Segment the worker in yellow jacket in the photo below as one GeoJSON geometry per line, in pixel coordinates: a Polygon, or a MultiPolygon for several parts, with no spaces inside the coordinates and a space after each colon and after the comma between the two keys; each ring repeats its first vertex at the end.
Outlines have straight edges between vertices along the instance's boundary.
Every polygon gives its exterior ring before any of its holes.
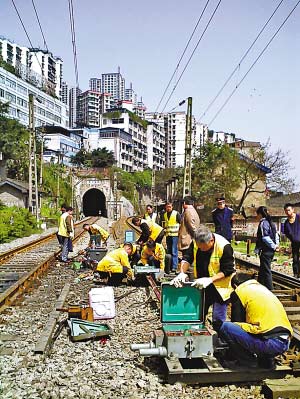
{"type": "Polygon", "coordinates": [[[236,357],[241,364],[252,365],[270,369],[275,369],[275,364],[274,357],[281,354],[287,350],[293,331],[283,306],[277,297],[264,286],[256,281],[250,274],[240,273],[232,277],[231,283],[235,291],[231,294],[232,306],[232,318],[233,322],[227,322],[215,321],[214,326],[218,332],[219,336],[229,344],[230,353],[236,357]]]}
{"type": "Polygon", "coordinates": [[[146,265],[146,264],[154,266],[161,270],[160,277],[163,277],[165,271],[167,274],[170,270],[171,259],[171,255],[166,253],[164,248],[162,244],[156,243],[152,240],[148,240],[143,247],[141,253],[141,258],[140,260],[142,264],[146,265]]]}
{"type": "Polygon", "coordinates": [[[74,229],[73,212],[73,208],[71,207],[67,207],[65,212],[60,216],[59,225],[58,235],[60,236],[62,244],[61,261],[67,263],[68,261],[68,255],[70,248],[69,240],[70,241],[75,238],[74,237],[74,229]]]}
{"type": "MultiPolygon", "coordinates": [[[[95,235],[96,235],[100,236],[101,242],[102,245],[102,241],[105,245],[109,237],[109,233],[103,228],[97,224],[95,223],[90,225],[89,224],[85,224],[83,225],[83,229],[89,232],[90,236],[95,235]]],[[[91,246],[93,244],[90,242],[89,246],[91,246]]]]}
{"type": "Polygon", "coordinates": [[[149,220],[143,219],[139,217],[134,217],[133,216],[132,221],[133,224],[141,229],[142,233],[137,242],[137,243],[141,245],[145,244],[148,239],[150,239],[160,244],[164,236],[164,230],[161,226],[156,223],[149,220]]]}
{"type": "Polygon", "coordinates": [[[205,289],[204,293],[205,297],[204,304],[204,317],[208,312],[208,308],[213,304],[213,312],[212,316],[213,320],[226,320],[227,305],[233,290],[231,286],[231,279],[235,271],[235,266],[232,246],[225,238],[217,234],[213,234],[205,225],[201,225],[194,231],[194,239],[187,251],[184,252],[182,260],[180,264],[180,273],[169,283],[177,287],[181,287],[188,277],[186,273],[193,263],[194,269],[194,281],[192,285],[200,289],[205,289]]]}
{"type": "Polygon", "coordinates": [[[125,243],[122,248],[118,248],[108,253],[98,264],[95,270],[100,273],[100,276],[104,278],[108,276],[108,284],[115,285],[119,285],[124,278],[132,279],[134,278],[132,269],[131,268],[129,260],[129,255],[131,255],[133,248],[131,243],[125,243]]]}

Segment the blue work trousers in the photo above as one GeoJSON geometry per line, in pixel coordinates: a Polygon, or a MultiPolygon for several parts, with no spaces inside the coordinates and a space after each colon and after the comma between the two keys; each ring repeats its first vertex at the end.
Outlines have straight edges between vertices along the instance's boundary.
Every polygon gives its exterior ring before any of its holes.
{"type": "Polygon", "coordinates": [[[289,346],[289,339],[284,340],[277,338],[273,338],[265,339],[260,336],[256,336],[255,334],[251,334],[243,330],[239,325],[232,322],[224,322],[221,327],[219,332],[219,336],[223,339],[230,345],[239,347],[241,355],[246,351],[250,355],[255,354],[259,357],[268,357],[272,358],[276,356],[281,354],[287,350],[289,346]]]}
{"type": "Polygon", "coordinates": [[[69,237],[62,237],[62,246],[61,259],[64,263],[65,262],[68,260],[69,246],[69,237]]]}
{"type": "Polygon", "coordinates": [[[265,286],[266,287],[270,290],[274,289],[273,288],[272,276],[271,265],[272,260],[274,256],[274,251],[270,249],[271,250],[262,250],[260,254],[260,266],[258,276],[258,282],[265,286]]]}
{"type": "Polygon", "coordinates": [[[178,236],[167,236],[166,239],[167,249],[167,253],[171,255],[172,257],[172,262],[171,269],[172,271],[176,271],[177,270],[178,262],[178,236]]]}

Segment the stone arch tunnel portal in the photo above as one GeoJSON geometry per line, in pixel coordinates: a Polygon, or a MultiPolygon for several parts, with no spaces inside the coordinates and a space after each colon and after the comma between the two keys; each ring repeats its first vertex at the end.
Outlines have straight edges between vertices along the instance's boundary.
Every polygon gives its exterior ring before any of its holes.
{"type": "Polygon", "coordinates": [[[82,207],[83,205],[83,212],[84,216],[96,216],[100,215],[103,217],[107,217],[106,200],[106,198],[102,191],[94,188],[89,190],[83,195],[82,207]]]}

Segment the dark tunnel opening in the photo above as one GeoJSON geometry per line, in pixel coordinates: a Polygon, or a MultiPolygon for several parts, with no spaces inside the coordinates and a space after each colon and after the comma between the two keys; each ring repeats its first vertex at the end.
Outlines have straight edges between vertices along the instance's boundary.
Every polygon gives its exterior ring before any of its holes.
{"type": "Polygon", "coordinates": [[[99,190],[94,188],[89,190],[83,195],[83,212],[84,216],[96,216],[100,215],[103,217],[107,217],[106,200],[105,195],[99,190]]]}

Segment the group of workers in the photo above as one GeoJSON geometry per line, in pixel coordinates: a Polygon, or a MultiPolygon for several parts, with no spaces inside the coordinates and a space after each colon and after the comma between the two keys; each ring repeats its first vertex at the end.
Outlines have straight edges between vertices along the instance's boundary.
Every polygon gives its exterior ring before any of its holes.
{"type": "MultiPolygon", "coordinates": [[[[271,262],[278,245],[278,235],[274,224],[265,207],[259,207],[256,212],[259,223],[257,234],[256,252],[260,257],[260,268],[258,282],[248,274],[236,273],[233,249],[231,245],[232,233],[233,211],[227,206],[223,197],[217,198],[217,207],[212,213],[215,226],[215,234],[201,223],[191,197],[185,197],[183,201],[183,212],[182,216],[173,207],[171,203],[167,203],[164,211],[159,220],[151,205],[147,205],[145,217],[132,217],[132,223],[141,229],[141,234],[136,243],[125,242],[121,247],[109,252],[97,265],[97,271],[104,276],[109,276],[112,285],[119,284],[125,276],[129,279],[134,279],[133,264],[153,265],[160,269],[162,275],[166,272],[175,272],[179,273],[169,283],[178,289],[189,280],[189,276],[193,274],[192,285],[200,289],[204,289],[204,317],[208,315],[208,309],[212,305],[212,323],[220,338],[229,345],[230,352],[242,364],[258,366],[271,369],[275,366],[274,358],[288,349],[292,333],[292,328],[282,305],[272,292],[271,262]],[[228,303],[231,303],[231,321],[226,321],[228,303]],[[161,242],[165,234],[167,253],[161,242]],[[178,257],[178,249],[181,253],[180,261],[178,257]],[[193,264],[193,273],[189,270],[193,264]]],[[[288,217],[286,224],[287,237],[292,241],[294,273],[299,273],[300,222],[291,205],[287,204],[285,210],[288,217]],[[296,254],[298,248],[298,258],[296,254]]],[[[85,224],[83,228],[91,234],[100,234],[105,243],[109,234],[99,226],[85,224]]],[[[64,216],[65,222],[67,231],[67,216],[64,216]]],[[[64,239],[63,248],[66,246],[64,239]]]]}

